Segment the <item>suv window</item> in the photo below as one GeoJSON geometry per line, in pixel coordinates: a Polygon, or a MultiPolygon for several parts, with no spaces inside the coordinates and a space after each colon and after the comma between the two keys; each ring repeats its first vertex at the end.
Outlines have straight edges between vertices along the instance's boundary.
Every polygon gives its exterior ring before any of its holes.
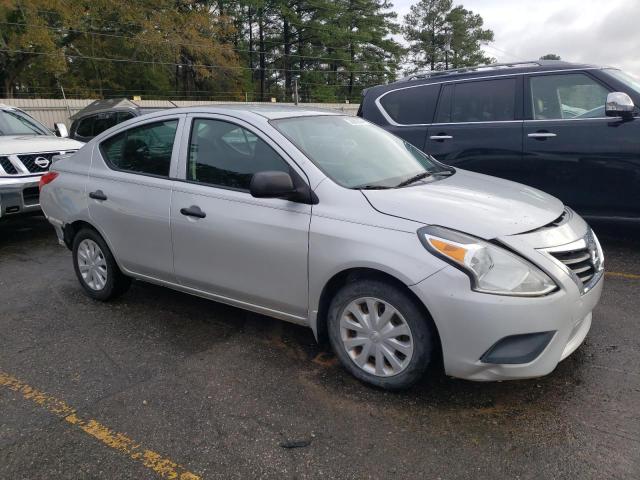
{"type": "Polygon", "coordinates": [[[84,137],[93,137],[93,125],[96,118],[95,116],[90,116],[79,120],[79,123],[76,129],[76,135],[84,137]]]}
{"type": "Polygon", "coordinates": [[[538,76],[531,77],[529,81],[530,85],[533,119],[556,119],[605,117],[605,106],[608,90],[588,75],[581,73],[538,76]]]}
{"type": "Polygon", "coordinates": [[[93,129],[93,136],[96,136],[117,124],[115,112],[98,113],[94,118],[93,129]]]}
{"type": "Polygon", "coordinates": [[[485,122],[514,120],[515,116],[516,94],[516,79],[511,77],[506,79],[488,80],[449,84],[443,87],[435,123],[461,122],[485,122]]]}
{"type": "Polygon", "coordinates": [[[427,85],[417,87],[407,88],[391,92],[385,95],[380,99],[380,103],[389,116],[396,122],[400,124],[427,124],[432,122],[433,116],[435,111],[440,85],[427,85]]]}
{"type": "Polygon", "coordinates": [[[206,119],[195,119],[192,128],[187,169],[187,180],[233,189],[248,190],[253,174],[262,171],[281,171],[290,173],[290,167],[269,145],[247,129],[225,121],[206,119]]]}
{"type": "Polygon", "coordinates": [[[109,165],[116,169],[145,174],[168,177],[174,141],[178,123],[178,119],[147,124],[129,129],[109,138],[101,143],[100,148],[103,156],[109,165]]]}
{"type": "Polygon", "coordinates": [[[134,114],[133,114],[129,112],[117,112],[117,123],[121,123],[132,118],[134,118],[134,114]]]}

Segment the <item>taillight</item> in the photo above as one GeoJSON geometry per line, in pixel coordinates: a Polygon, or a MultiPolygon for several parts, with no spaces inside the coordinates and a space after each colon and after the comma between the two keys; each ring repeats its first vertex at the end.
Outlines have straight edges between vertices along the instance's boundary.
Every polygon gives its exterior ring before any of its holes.
{"type": "Polygon", "coordinates": [[[41,177],[39,181],[39,188],[40,190],[46,185],[50,183],[58,177],[59,173],[52,171],[50,171],[41,176],[41,177]]]}

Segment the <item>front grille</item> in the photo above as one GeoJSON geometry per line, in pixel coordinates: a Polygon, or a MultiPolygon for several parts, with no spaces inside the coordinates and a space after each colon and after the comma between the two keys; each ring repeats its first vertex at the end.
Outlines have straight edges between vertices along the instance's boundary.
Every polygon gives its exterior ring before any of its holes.
{"type": "Polygon", "coordinates": [[[563,252],[551,252],[551,254],[569,268],[580,280],[583,284],[587,284],[593,277],[595,273],[595,267],[594,262],[588,248],[587,248],[563,252]]]}
{"type": "Polygon", "coordinates": [[[19,159],[27,169],[30,173],[40,173],[48,171],[50,167],[52,161],[52,157],[60,153],[58,151],[54,153],[43,153],[23,155],[18,155],[19,159]],[[38,165],[39,161],[43,163],[43,165],[38,165]],[[46,165],[44,161],[44,160],[47,160],[46,165]]]}
{"type": "Polygon", "coordinates": [[[562,246],[543,249],[550,255],[564,266],[584,293],[590,290],[597,282],[602,275],[604,270],[604,257],[600,246],[593,232],[589,230],[587,234],[584,238],[562,246]]]}
{"type": "Polygon", "coordinates": [[[4,156],[0,156],[0,164],[5,172],[10,175],[17,174],[18,172],[16,168],[11,162],[8,157],[4,156]]]}

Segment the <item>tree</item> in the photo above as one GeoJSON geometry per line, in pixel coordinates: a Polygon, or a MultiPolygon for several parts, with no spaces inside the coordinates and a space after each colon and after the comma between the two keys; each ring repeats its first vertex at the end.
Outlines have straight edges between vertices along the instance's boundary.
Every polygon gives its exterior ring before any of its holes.
{"type": "Polygon", "coordinates": [[[540,57],[540,60],[561,60],[561,58],[559,55],[551,53],[547,53],[549,54],[543,55],[544,56],[540,57]]]}
{"type": "Polygon", "coordinates": [[[491,63],[495,60],[484,53],[481,48],[482,45],[493,41],[494,36],[492,30],[483,28],[483,20],[481,16],[460,6],[453,7],[453,0],[422,0],[411,6],[410,11],[405,17],[402,32],[409,45],[409,59],[412,63],[415,70],[427,68],[431,70],[440,70],[450,66],[456,68],[481,64],[491,63]]]}

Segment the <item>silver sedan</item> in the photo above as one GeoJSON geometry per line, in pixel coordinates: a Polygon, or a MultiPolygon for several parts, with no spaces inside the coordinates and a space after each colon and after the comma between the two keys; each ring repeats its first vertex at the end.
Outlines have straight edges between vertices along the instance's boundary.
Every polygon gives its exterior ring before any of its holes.
{"type": "Polygon", "coordinates": [[[40,182],[42,207],[62,243],[72,250],[74,268],[82,288],[94,299],[106,301],[126,292],[132,277],[310,327],[320,342],[328,340],[345,368],[363,382],[390,389],[405,388],[417,381],[438,354],[448,375],[475,380],[518,379],[548,374],[584,341],[603,286],[603,255],[595,235],[582,219],[556,199],[534,188],[442,165],[403,140],[362,119],[320,110],[285,107],[222,106],[179,109],[151,114],[122,123],[99,135],[75,154],[58,159],[40,182]]]}

